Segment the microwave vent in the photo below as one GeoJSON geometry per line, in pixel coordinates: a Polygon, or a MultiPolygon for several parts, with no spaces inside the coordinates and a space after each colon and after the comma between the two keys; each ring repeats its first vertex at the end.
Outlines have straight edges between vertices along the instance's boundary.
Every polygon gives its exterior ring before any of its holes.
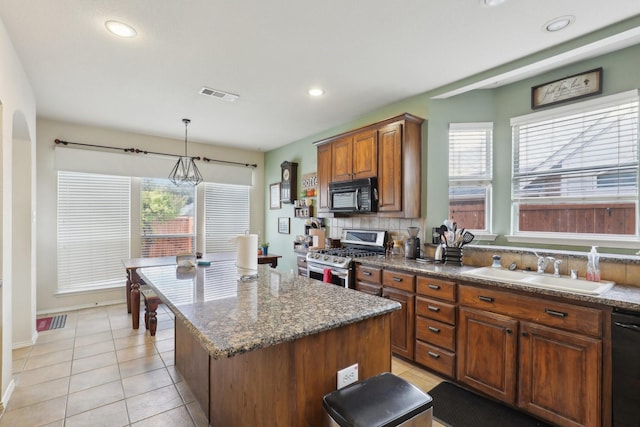
{"type": "Polygon", "coordinates": [[[208,96],[227,101],[232,102],[238,99],[240,95],[237,95],[219,90],[213,89],[206,87],[202,87],[199,93],[204,96],[208,96]]]}

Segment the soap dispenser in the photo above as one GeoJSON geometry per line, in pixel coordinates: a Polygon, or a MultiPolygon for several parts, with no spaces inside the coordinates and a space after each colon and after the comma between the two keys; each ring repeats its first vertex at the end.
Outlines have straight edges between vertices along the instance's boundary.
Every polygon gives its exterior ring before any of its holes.
{"type": "Polygon", "coordinates": [[[596,246],[592,246],[591,250],[588,255],[587,258],[586,278],[588,281],[592,281],[599,282],[600,280],[599,255],[596,249],[596,246]]]}

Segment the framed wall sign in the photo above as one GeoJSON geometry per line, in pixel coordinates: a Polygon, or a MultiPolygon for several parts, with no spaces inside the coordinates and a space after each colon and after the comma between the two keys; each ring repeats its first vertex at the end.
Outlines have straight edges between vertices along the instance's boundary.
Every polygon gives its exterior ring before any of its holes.
{"type": "Polygon", "coordinates": [[[280,192],[280,182],[276,182],[278,183],[273,183],[269,185],[270,193],[270,209],[280,209],[281,207],[280,192]]]}
{"type": "Polygon", "coordinates": [[[602,76],[603,70],[601,66],[600,68],[594,69],[540,85],[532,87],[531,92],[531,108],[535,109],[573,100],[602,93],[602,76]]]}
{"type": "Polygon", "coordinates": [[[278,220],[278,232],[282,234],[290,234],[290,218],[288,217],[279,217],[278,220]]]}

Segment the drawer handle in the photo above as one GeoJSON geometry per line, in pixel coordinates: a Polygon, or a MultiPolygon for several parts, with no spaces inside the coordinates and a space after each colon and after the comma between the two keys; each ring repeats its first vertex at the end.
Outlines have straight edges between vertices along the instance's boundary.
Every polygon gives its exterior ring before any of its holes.
{"type": "Polygon", "coordinates": [[[428,350],[428,355],[436,359],[437,359],[441,356],[439,354],[429,351],[428,350]]]}
{"type": "Polygon", "coordinates": [[[440,329],[432,326],[428,326],[428,328],[431,332],[438,333],[440,332],[440,329]]]}
{"type": "Polygon", "coordinates": [[[563,318],[568,316],[568,314],[567,313],[554,310],[546,308],[545,311],[545,313],[549,314],[549,315],[563,318]]]}
{"type": "Polygon", "coordinates": [[[402,282],[403,279],[398,277],[393,277],[393,281],[398,282],[402,282]]]}
{"type": "Polygon", "coordinates": [[[440,310],[440,308],[435,306],[428,305],[428,307],[427,307],[429,311],[435,312],[439,312],[440,310]]]}
{"type": "Polygon", "coordinates": [[[486,296],[480,295],[477,297],[482,301],[491,303],[494,302],[494,299],[495,298],[486,296]]]}
{"type": "Polygon", "coordinates": [[[367,276],[371,276],[372,274],[373,273],[366,271],[361,272],[363,273],[363,275],[367,276]]]}
{"type": "Polygon", "coordinates": [[[440,288],[440,286],[439,285],[431,284],[432,283],[428,284],[428,287],[431,289],[435,290],[439,290],[440,288]]]}

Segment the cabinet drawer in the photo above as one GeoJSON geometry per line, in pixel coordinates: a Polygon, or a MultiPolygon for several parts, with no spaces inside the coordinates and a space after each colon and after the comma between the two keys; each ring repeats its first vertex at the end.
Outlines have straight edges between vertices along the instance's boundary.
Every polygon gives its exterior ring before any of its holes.
{"type": "Polygon", "coordinates": [[[356,281],[364,281],[369,283],[382,284],[381,278],[382,274],[381,275],[382,270],[381,268],[366,266],[357,263],[356,268],[356,281]]]}
{"type": "Polygon", "coordinates": [[[489,289],[478,288],[473,286],[460,285],[459,290],[460,304],[484,310],[508,315],[519,319],[528,320],[541,324],[598,337],[602,337],[602,311],[597,309],[573,305],[565,303],[489,289]]]}
{"type": "Polygon", "coordinates": [[[431,299],[419,296],[416,297],[416,314],[429,318],[453,325],[455,324],[456,309],[454,305],[431,299]]]}
{"type": "Polygon", "coordinates": [[[370,294],[378,296],[382,296],[382,286],[377,284],[372,284],[364,282],[358,281],[357,281],[355,285],[356,290],[370,294]]]}
{"type": "Polygon", "coordinates": [[[455,354],[437,347],[424,343],[420,341],[416,341],[415,356],[415,361],[433,370],[453,378],[455,375],[455,354]]]}
{"type": "Polygon", "coordinates": [[[419,294],[435,298],[452,302],[456,302],[456,284],[453,282],[421,276],[417,276],[417,288],[416,292],[419,294]]]}
{"type": "Polygon", "coordinates": [[[418,339],[448,350],[455,351],[455,327],[435,320],[418,316],[416,319],[416,339],[418,339]]]}
{"type": "Polygon", "coordinates": [[[415,292],[415,275],[400,272],[385,270],[383,270],[382,275],[382,281],[384,286],[392,287],[397,289],[404,290],[408,292],[415,292]]]}

